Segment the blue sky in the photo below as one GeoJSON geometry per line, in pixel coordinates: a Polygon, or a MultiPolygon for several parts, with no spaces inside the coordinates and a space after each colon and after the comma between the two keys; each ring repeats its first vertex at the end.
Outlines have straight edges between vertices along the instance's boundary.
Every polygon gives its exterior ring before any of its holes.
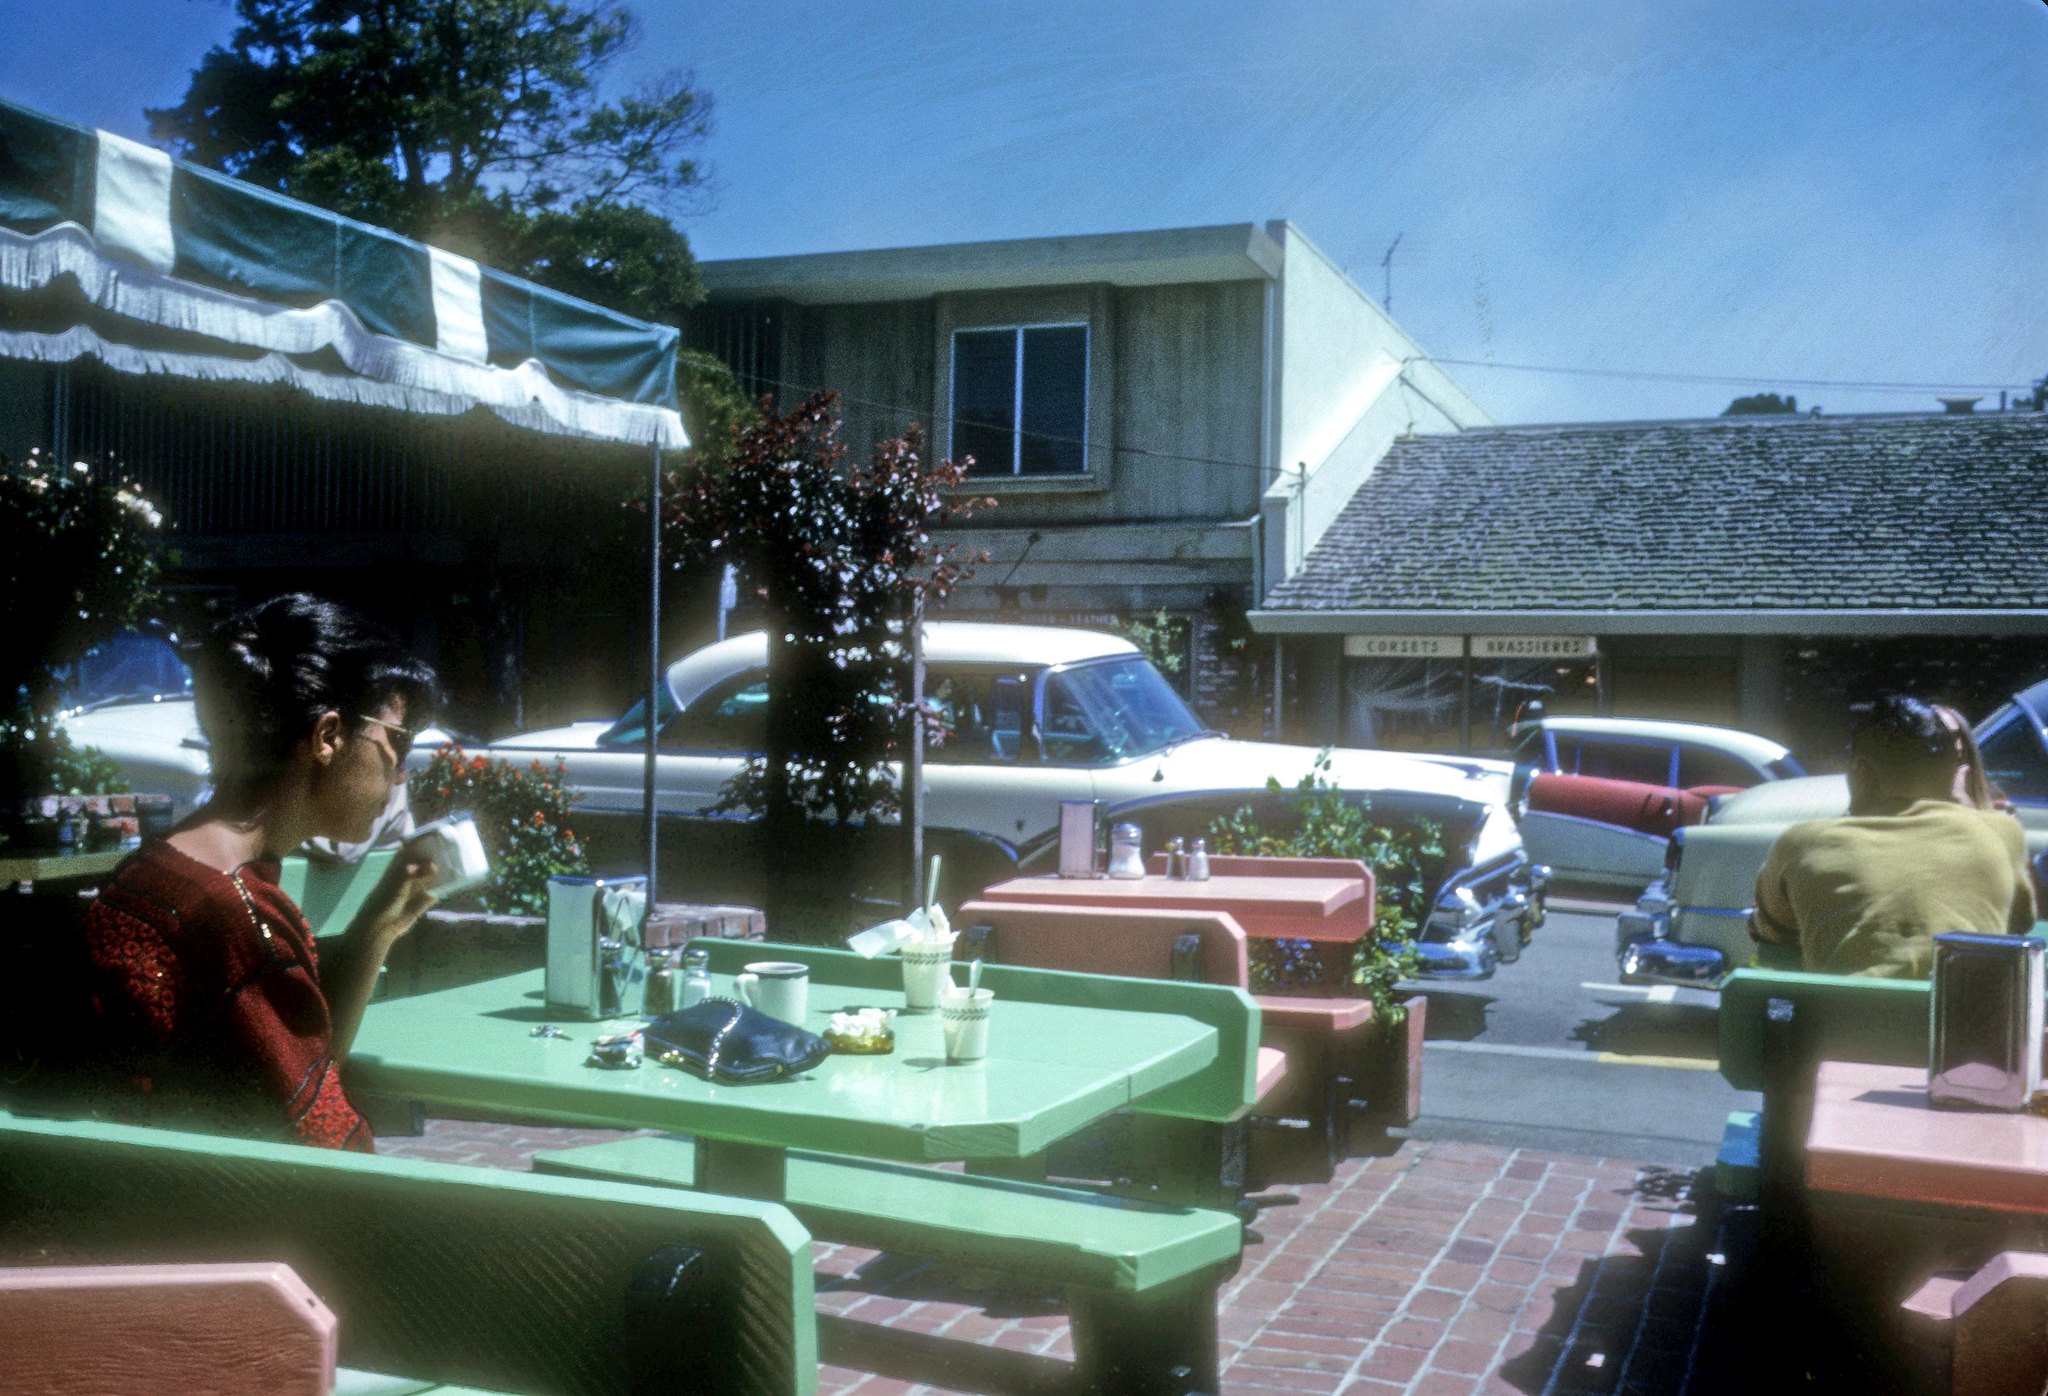
{"type": "MultiPolygon", "coordinates": [[[[1481,361],[1449,370],[1500,422],[1713,415],[1745,386],[1510,371],[1510,364],[1763,379],[1831,412],[1932,409],[1934,391],[1801,386],[1794,379],[1952,385],[1995,393],[2048,375],[2048,169],[2039,152],[2048,114],[2048,7],[2035,0],[1659,0],[1356,0],[1352,3],[835,3],[642,3],[645,38],[625,78],[686,68],[716,97],[715,199],[685,226],[700,257],[713,258],[1289,218],[1377,297],[1383,252],[1395,235],[1393,314],[1438,357],[1481,361]]],[[[225,0],[0,0],[10,41],[0,52],[0,94],[73,119],[140,136],[143,106],[175,101],[194,62],[233,27],[225,0]]]]}

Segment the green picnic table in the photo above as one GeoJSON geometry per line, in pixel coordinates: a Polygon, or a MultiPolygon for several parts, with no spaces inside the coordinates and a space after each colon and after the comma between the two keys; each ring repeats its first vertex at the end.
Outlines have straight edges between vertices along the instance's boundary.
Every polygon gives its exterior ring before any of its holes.
{"type": "MultiPolygon", "coordinates": [[[[1089,976],[1010,971],[1019,989],[1034,978],[1072,982],[1056,1000],[1005,994],[994,971],[983,982],[998,989],[985,1061],[948,1064],[937,1015],[898,1014],[892,1055],[830,1057],[802,1078],[759,1085],[723,1086],[651,1062],[634,1071],[586,1065],[592,1038],[638,1025],[637,1018],[594,1023],[549,1015],[542,971],[531,972],[370,1006],[346,1067],[351,1094],[458,1109],[693,1136],[627,1139],[535,1160],[550,1171],[604,1180],[655,1183],[785,1202],[818,1237],[972,1263],[1062,1287],[1073,1322],[1075,1385],[1082,1391],[1148,1393],[1213,1388],[1217,1370],[1216,1294],[1242,1247],[1242,1225],[1233,1213],[1130,1201],[1093,1191],[905,1165],[957,1161],[996,1167],[1038,1157],[1054,1142],[1144,1098],[1213,1071],[1219,1060],[1219,1027],[1183,1013],[1099,1006],[1118,984],[1089,976]],[[557,1026],[567,1037],[533,1035],[540,1026],[557,1026]]],[[[822,1031],[833,1011],[859,1005],[901,1007],[901,990],[851,955],[788,950],[813,961],[808,1027],[822,1031]]],[[[1243,1019],[1235,1035],[1256,1042],[1256,1010],[1233,989],[1178,984],[1182,994],[1206,994],[1243,1019]]],[[[785,947],[731,946],[715,957],[714,992],[727,994],[739,959],[782,958],[785,947]]],[[[820,1317],[839,1343],[867,1345],[860,1324],[820,1317]]],[[[879,1371],[891,1360],[880,1350],[855,1360],[879,1371]]]]}
{"type": "MultiPolygon", "coordinates": [[[[1179,1015],[997,1000],[987,1060],[949,1065],[936,1014],[897,1017],[895,1053],[884,1056],[833,1056],[801,1078],[762,1085],[719,1085],[651,1062],[637,1070],[608,1070],[585,1064],[593,1038],[639,1026],[638,1018],[596,1023],[565,1020],[546,1011],[542,971],[531,972],[370,1006],[347,1064],[351,1093],[621,1128],[660,1128],[697,1136],[700,1187],[777,1201],[783,1193],[783,1153],[791,1147],[912,1162],[1023,1159],[1139,1098],[1197,1072],[1216,1056],[1217,1030],[1179,1015]],[[556,1025],[567,1037],[532,1035],[541,1025],[556,1025]]],[[[901,992],[812,983],[809,1028],[822,1032],[832,1012],[856,1003],[900,1008],[901,992]]],[[[731,979],[719,975],[714,992],[730,994],[731,979]]]]}

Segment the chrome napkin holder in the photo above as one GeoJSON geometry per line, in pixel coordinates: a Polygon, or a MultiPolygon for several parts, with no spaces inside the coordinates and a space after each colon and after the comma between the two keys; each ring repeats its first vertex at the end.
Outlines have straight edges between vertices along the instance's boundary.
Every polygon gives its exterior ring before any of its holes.
{"type": "Polygon", "coordinates": [[[1929,1097],[1932,1107],[2024,1110],[2042,1086],[2044,956],[2048,945],[2027,937],[1952,932],[1935,936],[1931,987],[1929,1097]]]}
{"type": "Polygon", "coordinates": [[[647,967],[643,933],[647,898],[646,876],[607,878],[557,876],[549,878],[545,999],[550,1016],[597,1020],[637,1015],[641,1008],[647,967]]]}

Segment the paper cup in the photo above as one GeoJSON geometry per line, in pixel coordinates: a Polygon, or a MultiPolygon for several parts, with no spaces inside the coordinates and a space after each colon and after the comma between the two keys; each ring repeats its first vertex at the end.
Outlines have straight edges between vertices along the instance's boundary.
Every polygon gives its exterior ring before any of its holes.
{"type": "Polygon", "coordinates": [[[941,993],[939,1005],[946,1056],[950,1062],[970,1062],[982,1060],[987,1054],[989,1023],[993,992],[986,988],[971,990],[949,986],[941,993]]]}
{"type": "Polygon", "coordinates": [[[903,963],[905,1008],[917,1012],[929,1012],[937,1007],[942,987],[948,982],[955,936],[948,935],[936,940],[921,940],[906,942],[899,951],[903,963]]]}

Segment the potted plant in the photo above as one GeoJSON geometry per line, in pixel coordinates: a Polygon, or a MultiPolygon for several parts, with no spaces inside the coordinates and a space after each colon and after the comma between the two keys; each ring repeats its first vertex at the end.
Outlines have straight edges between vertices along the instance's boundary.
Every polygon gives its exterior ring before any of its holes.
{"type": "Polygon", "coordinates": [[[577,793],[565,784],[562,763],[529,762],[524,768],[506,760],[471,754],[452,742],[436,752],[425,768],[410,778],[410,796],[415,817],[423,822],[456,812],[473,816],[492,865],[489,881],[428,912],[423,928],[399,944],[407,962],[392,972],[409,974],[413,993],[532,967],[544,956],[548,880],[555,875],[587,875],[591,865],[567,818],[577,793]]]}
{"type": "MultiPolygon", "coordinates": [[[[1427,997],[1399,990],[1421,967],[1414,943],[1430,900],[1425,861],[1441,857],[1440,829],[1426,822],[1398,830],[1374,821],[1369,800],[1347,799],[1328,777],[1328,749],[1298,784],[1298,821],[1283,829],[1262,828],[1248,806],[1210,824],[1213,850],[1226,854],[1357,859],[1374,871],[1374,932],[1354,944],[1340,978],[1353,992],[1372,1001],[1376,1028],[1357,1082],[1369,1104],[1370,1117],[1384,1123],[1409,1123],[1419,1114],[1427,997]]],[[[1250,946],[1251,986],[1256,993],[1300,993],[1330,981],[1313,942],[1297,940],[1261,940],[1250,946]]],[[[1269,792],[1281,792],[1278,780],[1268,780],[1269,792]]]]}

